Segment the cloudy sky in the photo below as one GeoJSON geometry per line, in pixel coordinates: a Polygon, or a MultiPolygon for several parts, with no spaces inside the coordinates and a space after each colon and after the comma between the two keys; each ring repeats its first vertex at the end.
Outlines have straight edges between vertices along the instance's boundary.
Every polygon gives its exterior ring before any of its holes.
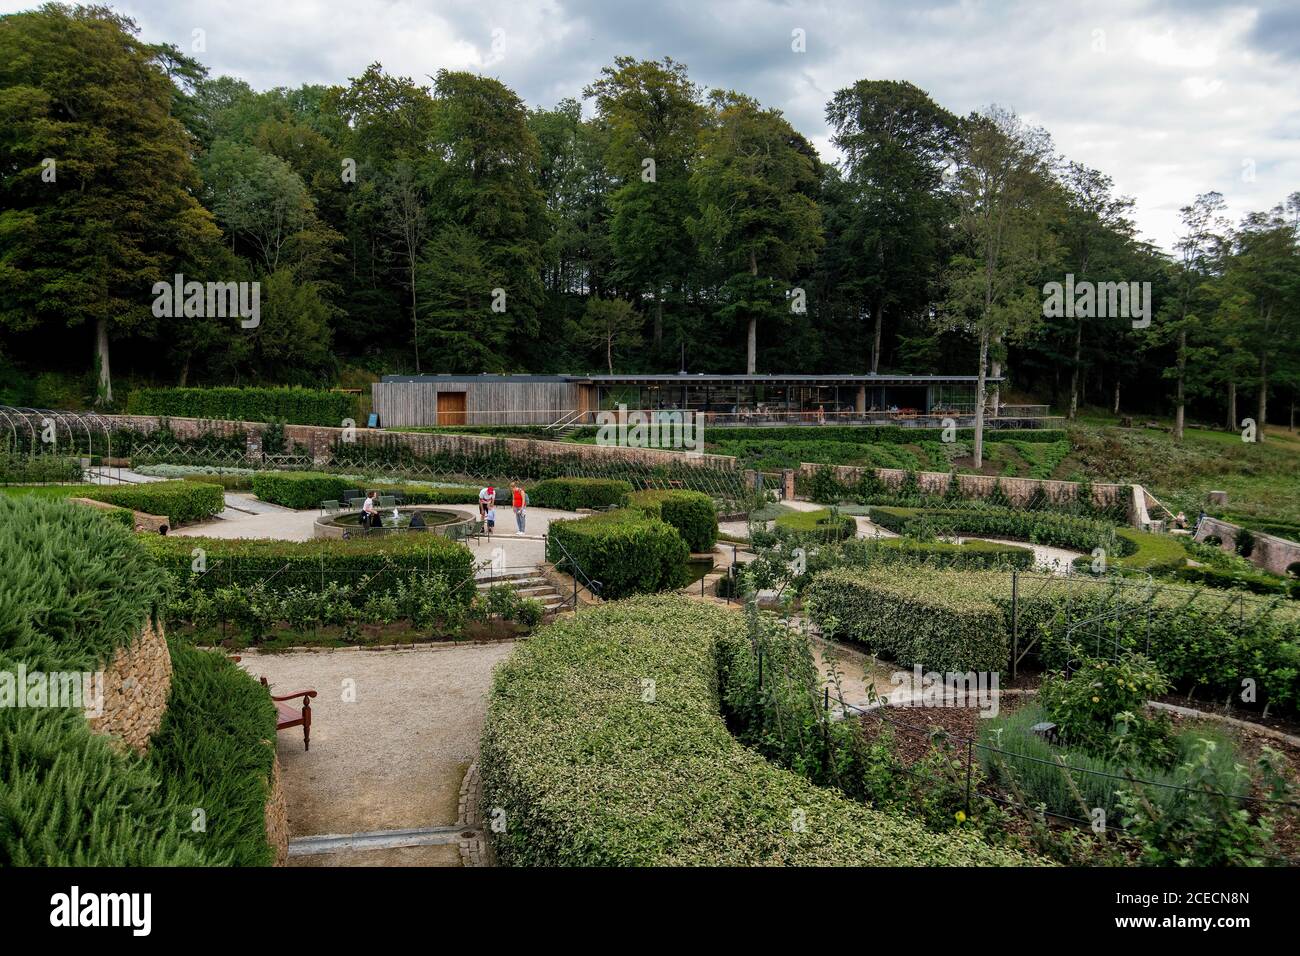
{"type": "MultiPolygon", "coordinates": [[[[134,18],[146,39],[192,48],[199,29],[205,49],[195,54],[215,72],[239,75],[257,88],[343,82],[377,60],[392,72],[424,79],[441,68],[469,69],[500,78],[532,105],[549,106],[580,91],[614,56],[672,57],[687,64],[698,83],[742,90],[781,110],[832,160],[823,107],[834,91],[861,78],[908,79],[957,114],[997,102],[1050,129],[1060,153],[1111,174],[1120,191],[1137,198],[1137,220],[1144,237],[1168,248],[1178,230],[1178,208],[1211,188],[1225,194],[1234,220],[1248,210],[1270,207],[1300,188],[1300,4],[1295,0],[1042,0],[1035,2],[980,0],[640,0],[104,0],[134,18]],[[795,31],[803,31],[805,52],[793,50],[795,31]]],[[[0,0],[0,12],[29,8],[35,3],[0,0]]]]}

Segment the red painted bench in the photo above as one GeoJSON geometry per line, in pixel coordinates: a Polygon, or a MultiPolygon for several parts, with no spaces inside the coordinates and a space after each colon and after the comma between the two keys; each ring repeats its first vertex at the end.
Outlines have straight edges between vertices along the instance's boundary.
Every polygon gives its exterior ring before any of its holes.
{"type": "MultiPolygon", "coordinates": [[[[277,711],[277,730],[298,726],[303,726],[304,749],[309,751],[311,719],[310,699],[319,695],[316,690],[304,690],[281,696],[271,695],[277,711]],[[288,703],[299,699],[303,700],[300,708],[288,703]]],[[[262,677],[261,682],[270,692],[270,687],[266,677],[262,677]]]]}

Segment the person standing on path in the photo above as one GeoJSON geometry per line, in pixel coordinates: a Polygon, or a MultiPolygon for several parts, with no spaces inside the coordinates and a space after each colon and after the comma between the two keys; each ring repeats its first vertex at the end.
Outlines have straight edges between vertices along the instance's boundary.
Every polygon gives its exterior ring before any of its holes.
{"type": "Polygon", "coordinates": [[[525,534],[527,497],[517,482],[512,482],[512,506],[515,514],[517,527],[517,535],[521,536],[525,534]]]}

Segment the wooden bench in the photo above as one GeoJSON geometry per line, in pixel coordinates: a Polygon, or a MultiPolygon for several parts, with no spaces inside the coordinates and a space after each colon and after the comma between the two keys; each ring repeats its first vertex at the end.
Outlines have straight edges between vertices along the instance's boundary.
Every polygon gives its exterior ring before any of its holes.
{"type": "MultiPolygon", "coordinates": [[[[296,726],[303,726],[304,749],[309,751],[311,719],[310,699],[319,695],[316,690],[304,690],[281,696],[271,695],[277,711],[277,731],[296,726]],[[290,703],[301,698],[302,702],[300,710],[290,703]]],[[[270,693],[270,686],[266,678],[262,676],[261,683],[270,693]]]]}

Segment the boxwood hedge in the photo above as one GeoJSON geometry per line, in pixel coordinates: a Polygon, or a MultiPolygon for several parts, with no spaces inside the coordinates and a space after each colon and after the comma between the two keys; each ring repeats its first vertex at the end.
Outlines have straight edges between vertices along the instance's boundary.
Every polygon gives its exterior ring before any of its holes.
{"type": "Polygon", "coordinates": [[[253,479],[253,492],[260,500],[294,509],[306,509],[319,508],[324,500],[342,500],[344,493],[357,487],[356,482],[340,476],[314,472],[282,472],[268,471],[256,473],[253,479]]]}
{"type": "Polygon", "coordinates": [[[414,574],[439,573],[452,583],[467,582],[464,593],[467,606],[473,595],[474,556],[464,544],[433,534],[380,536],[353,540],[315,539],[299,542],[268,539],[226,539],[150,536],[140,539],[159,566],[167,572],[182,594],[194,589],[209,591],[234,583],[249,585],[263,580],[267,588],[277,593],[295,586],[323,587],[331,582],[359,585],[363,577],[372,577],[366,592],[383,592],[414,574]],[[195,572],[196,548],[202,552],[202,573],[195,572]]]}
{"type": "Polygon", "coordinates": [[[880,566],[861,569],[837,568],[816,574],[803,595],[811,619],[829,635],[846,638],[864,645],[872,652],[908,667],[918,666],[937,672],[1001,671],[1009,661],[1010,643],[1002,612],[987,596],[972,588],[936,587],[936,579],[918,569],[902,575],[895,569],[880,566]]]}
{"type": "Polygon", "coordinates": [[[632,490],[631,484],[623,480],[595,478],[551,478],[539,482],[528,491],[530,504],[537,507],[574,511],[582,508],[589,509],[626,506],[632,490]]]}
{"type": "Polygon", "coordinates": [[[776,529],[791,533],[798,537],[814,542],[828,542],[839,541],[855,537],[857,530],[856,522],[853,516],[839,513],[833,513],[831,509],[819,509],[811,511],[792,511],[779,515],[775,521],[776,529]]]}
{"type": "MultiPolygon", "coordinates": [[[[1073,638],[1086,654],[1109,653],[1117,645],[1142,651],[1182,691],[1197,689],[1219,700],[1241,694],[1244,679],[1254,681],[1258,705],[1293,710],[1300,704],[1300,607],[1282,598],[1272,602],[1219,590],[1136,585],[1119,591],[1111,580],[1079,577],[1036,579],[1032,588],[1020,588],[1017,610],[1022,645],[1037,636],[1037,657],[1047,668],[1062,669],[1079,651],[1066,646],[1065,637],[1070,623],[1096,619],[1104,625],[1080,629],[1073,638]]],[[[891,574],[887,566],[859,570],[836,569],[816,574],[808,588],[810,617],[823,628],[862,643],[909,666],[918,663],[930,669],[947,670],[948,660],[959,664],[951,669],[1002,669],[1009,659],[1012,613],[1011,574],[991,571],[949,571],[923,567],[909,568],[906,575],[891,574]],[[978,660],[984,667],[960,664],[978,660]]]]}
{"type": "Polygon", "coordinates": [[[86,498],[111,504],[126,509],[167,517],[172,526],[202,520],[219,514],[224,508],[224,493],[221,486],[199,482],[178,480],[112,486],[94,485],[76,485],[17,487],[4,488],[4,494],[8,497],[53,499],[73,497],[86,498]]]}
{"type": "Polygon", "coordinates": [[[293,424],[341,427],[345,419],[356,418],[355,404],[351,396],[340,392],[292,387],[221,387],[217,388],[145,388],[132,391],[127,400],[128,414],[260,422],[280,420],[293,424]]]}
{"type": "Polygon", "coordinates": [[[629,499],[629,506],[639,510],[651,517],[660,519],[673,526],[683,538],[693,553],[711,551],[716,543],[718,532],[717,514],[712,499],[701,492],[673,489],[669,490],[646,490],[633,493],[629,499]]]}
{"type": "Polygon", "coordinates": [[[619,510],[568,521],[552,521],[549,526],[546,556],[563,570],[570,571],[568,556],[575,560],[588,579],[601,582],[601,596],[613,599],[637,593],[647,593],[684,587],[688,580],[687,562],[691,553],[684,540],[671,525],[632,509],[619,510]]]}
{"type": "Polygon", "coordinates": [[[1030,862],[1022,855],[988,846],[969,833],[937,835],[913,820],[876,811],[768,761],[733,738],[720,714],[718,641],[745,639],[742,620],[732,612],[673,595],[609,603],[550,624],[519,646],[494,678],[480,758],[486,812],[500,809],[505,831],[492,835],[499,864],[520,866],[1017,865],[1030,862]]]}

